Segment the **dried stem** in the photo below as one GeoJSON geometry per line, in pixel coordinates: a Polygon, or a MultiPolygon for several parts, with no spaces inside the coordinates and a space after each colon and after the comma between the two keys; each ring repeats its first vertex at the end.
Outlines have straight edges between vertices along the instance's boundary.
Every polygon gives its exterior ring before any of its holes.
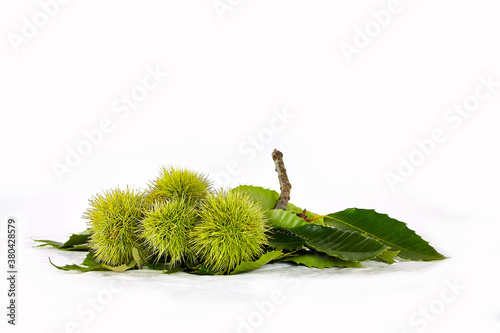
{"type": "Polygon", "coordinates": [[[283,154],[275,148],[272,154],[272,157],[275,163],[275,171],[277,172],[280,185],[280,191],[281,191],[279,199],[275,209],[279,209],[286,210],[287,205],[290,198],[291,185],[288,178],[284,164],[283,159],[283,154]]]}

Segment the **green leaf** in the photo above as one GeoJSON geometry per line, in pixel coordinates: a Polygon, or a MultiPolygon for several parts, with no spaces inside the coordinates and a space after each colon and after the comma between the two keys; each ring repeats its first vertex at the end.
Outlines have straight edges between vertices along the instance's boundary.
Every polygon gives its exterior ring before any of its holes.
{"type": "Polygon", "coordinates": [[[125,264],[118,266],[110,266],[103,264],[102,267],[115,272],[121,273],[132,268],[136,266],[136,262],[134,261],[132,261],[129,265],[125,265],[125,264]]]}
{"type": "Polygon", "coordinates": [[[141,269],[144,262],[144,260],[140,253],[138,249],[134,247],[132,250],[132,255],[136,264],[139,270],[140,269],[141,269]]]}
{"type": "Polygon", "coordinates": [[[329,227],[325,227],[320,225],[311,224],[289,229],[294,233],[306,239],[306,244],[316,250],[344,260],[355,261],[362,261],[374,258],[389,248],[380,243],[374,239],[365,236],[355,232],[340,230],[329,227]]]}
{"type": "Polygon", "coordinates": [[[61,248],[63,244],[63,243],[55,241],[49,240],[35,240],[34,238],[34,241],[44,243],[44,244],[39,245],[36,247],[52,246],[58,249],[62,249],[61,248]]]}
{"type": "MultiPolygon", "coordinates": [[[[293,204],[289,202],[287,205],[287,211],[294,213],[302,213],[303,211],[303,209],[299,207],[298,207],[293,204]]],[[[308,213],[310,213],[309,211],[308,213]]]]}
{"type": "Polygon", "coordinates": [[[276,249],[279,249],[292,251],[303,247],[305,242],[304,239],[296,235],[285,229],[279,228],[272,228],[267,232],[268,238],[268,242],[270,246],[276,249]]]}
{"type": "Polygon", "coordinates": [[[84,232],[76,234],[72,234],[67,241],[63,243],[50,240],[35,240],[33,241],[44,243],[37,247],[52,246],[60,250],[73,251],[87,251],[91,248],[88,245],[88,241],[92,233],[88,230],[84,231],[84,232]]]}
{"type": "Polygon", "coordinates": [[[293,213],[281,210],[273,210],[266,213],[269,217],[269,222],[272,227],[286,229],[290,231],[294,234],[306,240],[306,244],[316,250],[345,260],[356,261],[361,261],[374,258],[382,252],[389,249],[378,241],[355,232],[341,230],[323,226],[308,222],[303,219],[298,217],[293,213]]]}
{"type": "Polygon", "coordinates": [[[185,271],[185,267],[173,267],[175,268],[171,268],[164,271],[165,274],[174,274],[180,272],[185,271]]]}
{"type": "MultiPolygon", "coordinates": [[[[278,202],[280,195],[279,193],[273,190],[267,189],[261,187],[246,185],[241,185],[233,189],[235,191],[240,191],[248,195],[254,201],[260,204],[264,210],[273,210],[276,206],[278,202]]],[[[297,214],[299,213],[303,213],[303,209],[298,207],[291,203],[287,203],[287,211],[289,211],[297,214]]],[[[308,211],[306,213],[307,218],[312,218],[319,215],[308,211]]],[[[317,224],[322,224],[322,220],[320,218],[314,222],[317,224]]]]}
{"type": "Polygon", "coordinates": [[[284,255],[281,251],[272,251],[267,253],[266,253],[259,258],[258,260],[251,262],[244,262],[238,265],[230,274],[236,274],[248,271],[257,269],[263,266],[271,261],[275,260],[284,255]]]}
{"type": "Polygon", "coordinates": [[[52,262],[50,258],[49,257],[49,262],[55,267],[58,269],[66,271],[74,270],[82,272],[97,271],[104,271],[108,270],[107,268],[103,267],[103,265],[99,263],[95,262],[92,252],[89,252],[82,264],[84,266],[74,264],[70,265],[60,266],[58,266],[53,263],[52,262]]]}
{"type": "Polygon", "coordinates": [[[378,240],[382,243],[390,247],[392,251],[399,251],[399,257],[410,260],[429,261],[446,259],[446,257],[436,251],[428,242],[424,240],[412,230],[408,228],[406,224],[390,217],[385,214],[380,214],[372,210],[352,208],[343,211],[327,215],[324,219],[325,224],[340,229],[360,232],[378,240]]]}
{"type": "Polygon", "coordinates": [[[115,266],[110,266],[96,262],[94,255],[91,251],[84,260],[81,265],[71,264],[73,265],[58,266],[52,263],[49,257],[49,262],[55,267],[61,270],[67,271],[74,270],[82,272],[97,271],[104,271],[108,270],[116,272],[123,272],[132,268],[136,267],[136,262],[134,261],[127,265],[115,266]]]}
{"type": "Polygon", "coordinates": [[[186,271],[186,267],[183,267],[179,266],[171,268],[171,266],[165,262],[151,262],[143,261],[142,264],[146,267],[152,270],[162,271],[163,273],[168,274],[172,274],[183,271],[186,271]]]}
{"type": "Polygon", "coordinates": [[[382,253],[374,259],[381,261],[382,261],[388,264],[392,264],[396,262],[395,261],[394,258],[398,255],[400,251],[392,251],[388,250],[383,252],[382,253]]]}
{"type": "Polygon", "coordinates": [[[76,245],[79,245],[88,243],[88,241],[92,233],[88,230],[84,231],[84,232],[76,234],[72,234],[68,240],[60,247],[65,248],[67,248],[72,247],[76,245]]]}
{"type": "Polygon", "coordinates": [[[143,265],[148,268],[152,270],[164,271],[168,271],[169,270],[169,266],[166,263],[162,262],[143,262],[143,265]]]}
{"type": "Polygon", "coordinates": [[[102,266],[102,264],[95,261],[95,257],[93,252],[89,252],[86,257],[82,263],[82,265],[89,266],[89,267],[96,266],[102,266]]]}
{"type": "Polygon", "coordinates": [[[89,245],[76,245],[69,248],[62,248],[59,250],[70,251],[90,251],[91,249],[89,245]]]}
{"type": "Polygon", "coordinates": [[[305,254],[289,256],[280,261],[294,262],[300,265],[305,265],[309,267],[323,268],[340,267],[364,267],[358,262],[352,261],[342,260],[338,258],[327,255],[323,253],[315,253],[305,254]]]}
{"type": "Polygon", "coordinates": [[[163,273],[168,274],[172,274],[183,271],[186,271],[186,267],[182,267],[180,266],[171,268],[170,265],[164,262],[153,263],[149,262],[143,262],[143,265],[148,268],[152,270],[162,271],[163,273]]]}
{"type": "Polygon", "coordinates": [[[267,210],[274,209],[279,199],[279,195],[276,191],[255,186],[244,185],[240,185],[231,191],[238,191],[242,192],[246,194],[254,201],[261,205],[262,209],[267,210]]]}
{"type": "MultiPolygon", "coordinates": [[[[297,214],[302,214],[304,210],[304,209],[298,207],[293,204],[289,203],[287,205],[287,211],[297,214]]],[[[306,210],[306,217],[309,218],[313,218],[320,215],[306,210]]],[[[313,222],[316,224],[322,224],[322,219],[318,219],[313,222]]]]}
{"type": "Polygon", "coordinates": [[[271,227],[278,228],[290,229],[295,228],[301,226],[308,225],[309,223],[303,219],[295,215],[295,213],[278,209],[274,209],[266,212],[266,215],[269,219],[269,224],[271,227]]]}
{"type": "Polygon", "coordinates": [[[62,266],[58,266],[53,263],[49,257],[49,263],[50,261],[51,265],[60,270],[68,271],[72,270],[81,271],[79,272],[99,271],[106,271],[107,269],[103,267],[86,267],[80,266],[75,264],[62,266]]]}
{"type": "Polygon", "coordinates": [[[218,274],[207,268],[201,265],[198,266],[194,268],[195,269],[189,272],[190,273],[200,275],[214,275],[218,274]]]}

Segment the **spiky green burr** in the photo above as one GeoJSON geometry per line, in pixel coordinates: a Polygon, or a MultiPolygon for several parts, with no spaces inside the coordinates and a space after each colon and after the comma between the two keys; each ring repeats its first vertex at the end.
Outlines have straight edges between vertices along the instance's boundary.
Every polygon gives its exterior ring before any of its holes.
{"type": "Polygon", "coordinates": [[[229,272],[242,262],[255,260],[263,251],[263,247],[267,244],[266,231],[266,220],[263,209],[246,195],[238,191],[226,191],[222,190],[209,195],[201,202],[199,214],[201,220],[193,229],[191,233],[191,243],[199,261],[206,267],[216,272],[229,272]]]}
{"type": "Polygon", "coordinates": [[[142,256],[143,252],[141,247],[141,243],[138,236],[139,222],[144,217],[144,197],[143,193],[137,190],[130,189],[122,190],[117,188],[105,191],[103,195],[97,194],[90,199],[90,207],[82,216],[87,219],[90,226],[91,235],[89,243],[92,250],[95,254],[97,261],[112,266],[117,266],[130,263],[133,259],[133,248],[137,248],[142,256]]]}
{"type": "Polygon", "coordinates": [[[156,180],[152,181],[147,192],[146,200],[149,204],[153,204],[156,200],[165,201],[180,197],[195,201],[204,198],[210,191],[211,183],[206,175],[187,169],[171,167],[161,167],[159,176],[156,180]]]}
{"type": "Polygon", "coordinates": [[[141,236],[144,240],[145,245],[153,256],[155,261],[158,262],[162,260],[167,263],[172,267],[185,263],[192,263],[195,261],[194,254],[189,243],[189,233],[192,228],[198,219],[196,207],[193,202],[184,198],[178,198],[168,201],[156,201],[152,206],[141,223],[141,236]]]}

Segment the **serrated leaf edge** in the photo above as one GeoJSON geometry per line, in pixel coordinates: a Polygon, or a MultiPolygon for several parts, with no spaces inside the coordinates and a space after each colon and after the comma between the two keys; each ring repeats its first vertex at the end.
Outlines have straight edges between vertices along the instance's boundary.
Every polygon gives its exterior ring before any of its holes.
{"type": "MultiPolygon", "coordinates": [[[[358,233],[363,234],[382,243],[390,244],[391,247],[394,247],[395,250],[399,249],[416,254],[417,255],[421,255],[423,254],[413,251],[409,250],[400,246],[398,246],[392,243],[381,239],[353,225],[342,220],[335,218],[329,215],[336,213],[332,213],[325,216],[325,218],[329,218],[335,220],[339,222],[347,225],[355,229],[359,230],[358,233]]],[[[409,228],[407,223],[400,221],[391,217],[387,214],[377,212],[375,209],[350,208],[348,209],[353,209],[365,211],[372,211],[378,214],[386,217],[392,220],[395,220],[399,222],[404,224],[408,229],[412,231],[428,245],[433,248],[430,243],[417,234],[413,229],[409,228]]],[[[449,258],[443,255],[438,252],[438,254],[443,258],[429,259],[431,260],[417,259],[417,260],[405,258],[398,255],[399,257],[407,260],[416,261],[433,261],[446,259],[449,258]]],[[[328,227],[333,227],[332,225],[328,227]]]]}

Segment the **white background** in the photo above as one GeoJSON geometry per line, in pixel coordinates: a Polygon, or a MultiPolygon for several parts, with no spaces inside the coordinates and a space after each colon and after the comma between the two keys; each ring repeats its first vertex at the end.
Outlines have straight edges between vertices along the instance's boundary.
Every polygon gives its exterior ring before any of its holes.
{"type": "Polygon", "coordinates": [[[17,218],[19,239],[18,326],[6,325],[7,280],[1,278],[1,327],[13,332],[84,332],[168,330],[215,332],[446,332],[498,332],[500,317],[498,217],[500,158],[498,160],[500,91],[498,84],[460,123],[445,117],[454,104],[473,101],[482,77],[500,83],[499,6],[495,1],[401,1],[382,28],[372,13],[388,9],[389,1],[111,1],[62,1],[49,17],[36,0],[0,3],[0,121],[1,269],[6,272],[6,223],[9,216],[17,218]],[[350,207],[373,208],[405,222],[450,259],[433,263],[399,262],[395,264],[370,263],[363,269],[315,269],[279,264],[234,277],[207,277],[139,271],[116,274],[97,272],[83,274],[58,271],[48,263],[49,255],[57,264],[78,263],[82,255],[34,248],[31,238],[63,239],[69,234],[87,228],[81,216],[91,195],[113,186],[142,188],[156,176],[160,165],[186,166],[208,174],[220,185],[254,184],[279,190],[270,153],[275,148],[282,150],[292,186],[292,202],[319,213],[330,213],[350,207]],[[69,151],[86,145],[84,132],[94,130],[107,118],[113,129],[95,139],[90,151],[58,179],[53,164],[64,164],[69,151]],[[134,109],[114,111],[124,94],[139,93],[148,68],[169,73],[134,109]],[[391,189],[386,179],[387,172],[397,173],[402,159],[413,156],[419,164],[391,189]],[[443,142],[428,146],[428,154],[419,153],[416,141],[428,140],[439,128],[447,136],[443,142]],[[358,45],[357,52],[346,58],[341,47],[358,45]],[[290,115],[286,122],[275,115],[286,110],[290,115]],[[359,31],[368,28],[371,36],[364,40],[359,31]],[[274,295],[283,295],[271,307],[274,295]],[[26,27],[36,21],[35,31],[26,27]],[[218,12],[214,4],[227,7],[218,12]]]}

